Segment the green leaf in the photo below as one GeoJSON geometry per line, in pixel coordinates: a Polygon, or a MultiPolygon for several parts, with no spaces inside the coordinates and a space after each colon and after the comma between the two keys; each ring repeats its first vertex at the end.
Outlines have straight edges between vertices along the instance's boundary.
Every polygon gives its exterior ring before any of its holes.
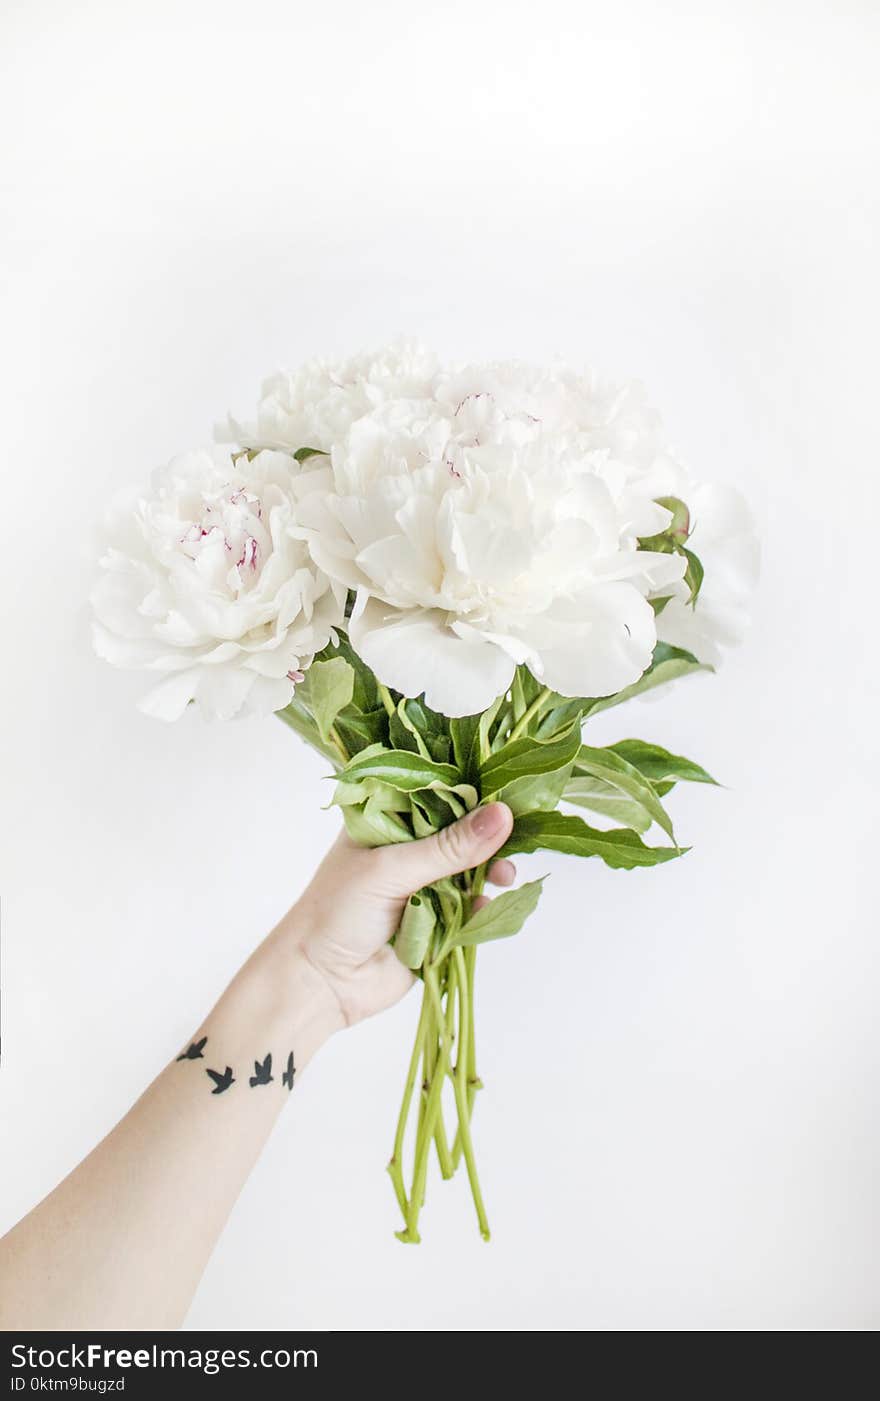
{"type": "Polygon", "coordinates": [[[498,895],[469,918],[448,943],[448,947],[477,945],[516,934],[537,905],[545,877],[526,883],[514,890],[498,895]]]}
{"type": "Polygon", "coordinates": [[[687,538],[690,532],[690,512],[686,504],[679,498],[673,496],[657,497],[657,503],[672,513],[672,519],[666,529],[665,534],[675,537],[678,542],[683,543],[687,538]]]}
{"type": "Polygon", "coordinates": [[[440,763],[452,763],[454,759],[451,740],[447,734],[428,736],[428,745],[433,761],[440,763]]]}
{"type": "Polygon", "coordinates": [[[395,749],[423,755],[426,759],[431,757],[424,742],[413,724],[407,721],[405,710],[401,711],[401,707],[405,707],[407,701],[401,700],[393,713],[388,718],[388,728],[389,744],[395,749]]]}
{"type": "Polygon", "coordinates": [[[327,455],[326,451],[315,448],[309,447],[301,447],[292,454],[297,462],[301,463],[314,456],[321,455],[327,455]]]}
{"type": "Polygon", "coordinates": [[[442,786],[454,789],[459,780],[458,770],[452,765],[437,763],[407,751],[397,750],[386,750],[366,755],[362,755],[346,766],[341,776],[345,782],[352,783],[364,778],[376,777],[402,792],[410,792],[442,786]]]}
{"type": "Polygon", "coordinates": [[[428,739],[440,736],[446,737],[447,731],[447,722],[444,716],[427,705],[423,695],[407,700],[409,717],[416,725],[423,736],[428,739]]]}
{"type": "Polygon", "coordinates": [[[642,773],[657,789],[657,785],[669,781],[687,781],[717,785],[716,780],[702,767],[682,756],[676,755],[657,745],[637,739],[625,739],[609,747],[613,751],[642,773]]]}
{"type": "Polygon", "coordinates": [[[574,760],[580,746],[580,724],[576,722],[554,740],[541,741],[527,735],[506,745],[495,754],[491,755],[481,768],[481,785],[483,797],[499,792],[517,779],[550,773],[563,768],[574,760]]]}
{"type": "MultiPolygon", "coordinates": [[[[338,631],[336,644],[330,644],[317,655],[316,662],[342,657],[355,671],[355,684],[352,704],[360,711],[369,712],[375,711],[380,705],[378,689],[373,672],[362,661],[351,645],[346,635],[338,631]]],[[[306,672],[307,680],[312,668],[306,672]]]]}
{"type": "Polygon", "coordinates": [[[446,731],[444,718],[426,706],[422,699],[400,698],[394,712],[388,719],[389,742],[392,747],[418,753],[424,757],[442,763],[449,761],[451,745],[446,731]]]}
{"type": "Polygon", "coordinates": [[[461,887],[451,878],[442,878],[431,885],[430,889],[432,894],[436,899],[439,905],[443,927],[447,937],[453,936],[461,924],[463,911],[461,887]]]}
{"type": "Polygon", "coordinates": [[[542,741],[557,736],[560,731],[567,730],[571,724],[581,719],[586,709],[594,703],[590,700],[581,698],[567,698],[558,696],[559,704],[554,704],[552,709],[545,711],[536,731],[536,737],[542,741]]]}
{"type": "Polygon", "coordinates": [[[433,904],[430,898],[424,891],[411,896],[405,907],[394,941],[394,947],[398,958],[407,967],[414,970],[420,968],[428,951],[436,922],[436,916],[433,904]]]}
{"type": "Polygon", "coordinates": [[[401,819],[388,812],[378,811],[367,811],[366,807],[345,806],[342,810],[346,829],[350,837],[360,845],[368,847],[380,846],[412,840],[413,834],[401,819]]]}
{"type": "Polygon", "coordinates": [[[475,808],[479,802],[479,793],[473,785],[463,783],[448,786],[439,786],[435,789],[431,790],[434,796],[448,805],[456,818],[464,815],[475,808]]]}
{"type": "Polygon", "coordinates": [[[569,779],[565,786],[564,801],[596,813],[641,833],[647,832],[652,824],[652,818],[641,805],[626,796],[618,789],[601,779],[584,774],[569,779]]]}
{"type": "MultiPolygon", "coordinates": [[[[703,581],[703,568],[700,559],[685,545],[691,531],[690,512],[685,503],[676,497],[660,497],[657,502],[672,513],[672,519],[664,531],[654,536],[639,539],[640,549],[664,553],[677,553],[684,557],[687,566],[683,577],[689,589],[689,603],[695,603],[703,581]]],[[[659,613],[668,599],[655,600],[655,613],[659,613]]]]}
{"type": "Polygon", "coordinates": [[[543,689],[543,683],[536,678],[526,665],[519,665],[516,673],[522,688],[523,699],[527,708],[535,700],[543,689]]]}
{"type": "Polygon", "coordinates": [[[329,760],[338,769],[340,765],[340,754],[334,747],[322,739],[314,719],[300,702],[294,699],[284,708],[274,713],[288,726],[293,730],[320,754],[329,760]]]}
{"type": "Polygon", "coordinates": [[[489,736],[490,729],[495,722],[501,709],[506,700],[503,693],[495,699],[492,704],[479,718],[477,738],[477,752],[478,760],[481,760],[484,754],[488,755],[491,747],[489,736]]]}
{"type": "Polygon", "coordinates": [[[411,795],[400,793],[389,785],[380,783],[376,781],[367,781],[375,784],[374,790],[368,794],[364,807],[368,815],[374,812],[388,812],[402,815],[408,815],[411,809],[411,795]]]}
{"type": "Polygon", "coordinates": [[[686,660],[695,665],[702,665],[692,653],[684,649],[662,641],[658,641],[654,648],[650,670],[659,665],[671,660],[686,660]]]}
{"type": "Polygon", "coordinates": [[[678,551],[685,557],[688,566],[684,576],[684,580],[690,590],[689,601],[692,605],[696,603],[702,584],[704,576],[704,571],[701,561],[695,553],[682,545],[678,551]]]}
{"type": "Polygon", "coordinates": [[[330,734],[339,711],[351,703],[353,694],[355,677],[353,669],[342,657],[324,661],[315,661],[309,669],[309,700],[322,740],[330,742],[330,734]]]}
{"type": "Polygon", "coordinates": [[[478,792],[470,785],[458,784],[453,786],[439,786],[430,789],[424,788],[411,795],[411,801],[417,802],[432,823],[432,830],[436,831],[463,816],[478,804],[478,792]]]}
{"type": "Polygon", "coordinates": [[[526,812],[538,810],[550,810],[556,807],[561,798],[572,775],[572,764],[569,763],[558,769],[546,774],[523,777],[504,787],[497,795],[498,799],[507,804],[515,816],[526,812]]]}
{"type": "Polygon", "coordinates": [[[432,835],[441,827],[448,824],[448,816],[445,811],[442,819],[438,819],[427,800],[433,797],[431,790],[422,790],[418,793],[409,795],[413,833],[416,838],[421,838],[432,835]]]}
{"type": "Polygon", "coordinates": [[[478,737],[481,715],[473,715],[449,719],[449,730],[452,742],[454,760],[462,775],[467,781],[472,782],[478,777],[479,768],[478,737]]]}
{"type": "Polygon", "coordinates": [[[525,699],[522,674],[524,668],[518,666],[511,686],[511,700],[514,723],[518,722],[526,712],[528,703],[525,699]]]}
{"type": "Polygon", "coordinates": [[[370,811],[382,811],[409,814],[411,800],[410,795],[401,792],[376,778],[364,779],[357,783],[346,783],[343,776],[335,785],[331,805],[345,807],[366,805],[370,811]]]}
{"type": "Polygon", "coordinates": [[[384,709],[362,712],[352,703],[338,714],[335,724],[336,729],[351,756],[355,756],[369,746],[378,744],[381,749],[386,747],[384,742],[387,734],[387,715],[384,709]]]}
{"type": "Polygon", "coordinates": [[[533,852],[544,849],[583,857],[600,856],[611,868],[630,869],[640,866],[650,866],[675,859],[689,848],[647,847],[637,833],[629,829],[615,829],[604,832],[590,827],[577,816],[553,812],[536,812],[517,818],[511,835],[496,857],[533,852]]]}
{"type": "Polygon", "coordinates": [[[655,648],[651,665],[638,681],[611,696],[585,701],[586,714],[592,715],[606,709],[611,708],[681,676],[699,671],[713,671],[714,667],[699,662],[691,653],[664,643],[658,643],[655,648]]]}
{"type": "Polygon", "coordinates": [[[675,843],[672,823],[650,783],[640,771],[619,754],[606,749],[581,746],[575,762],[573,776],[584,773],[603,780],[615,787],[638,804],[675,843]]]}

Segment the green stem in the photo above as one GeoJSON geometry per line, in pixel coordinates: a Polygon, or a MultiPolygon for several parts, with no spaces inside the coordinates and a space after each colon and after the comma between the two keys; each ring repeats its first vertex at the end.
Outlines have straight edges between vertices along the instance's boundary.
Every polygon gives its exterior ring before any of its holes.
{"type": "MultiPolygon", "coordinates": [[[[470,1120],[477,1089],[482,1088],[476,1069],[473,997],[477,946],[471,946],[464,950],[464,957],[468,983],[468,997],[470,1009],[467,1084],[468,1119],[470,1120]]],[[[486,862],[469,873],[469,913],[473,908],[473,903],[483,892],[489,863],[486,862]]],[[[463,1148],[460,1125],[456,1130],[451,1156],[452,1170],[456,1170],[460,1162],[463,1148]]],[[[440,953],[441,959],[451,952],[445,941],[440,953]]],[[[459,1047],[459,1055],[463,1048],[459,1047]]]]}
{"type": "MultiPolygon", "coordinates": [[[[423,967],[424,988],[420,1015],[395,1136],[394,1151],[388,1169],[405,1224],[396,1234],[401,1241],[416,1243],[420,1240],[418,1222],[425,1195],[428,1168],[432,1146],[436,1149],[443,1178],[451,1177],[463,1155],[482,1237],[489,1240],[489,1228],[479,1182],[471,1134],[471,1120],[476,1090],[481,1087],[476,1071],[474,1000],[476,948],[446,950],[443,938],[440,949],[423,967]],[[420,1068],[422,1075],[416,1124],[412,1178],[408,1195],[405,1187],[403,1164],[405,1137],[420,1068]],[[450,1152],[442,1108],[446,1075],[452,1079],[457,1121],[455,1139],[450,1152]]],[[[470,871],[465,879],[466,910],[482,892],[487,869],[485,865],[470,871]]]]}
{"type": "MultiPolygon", "coordinates": [[[[438,1043],[441,1037],[442,1011],[432,1005],[431,1009],[437,1021],[436,1032],[433,1026],[425,1044],[425,1099],[429,1092],[437,1071],[438,1053],[438,1043]]],[[[441,1108],[435,1123],[434,1136],[441,1173],[444,1179],[450,1179],[454,1172],[446,1132],[442,1109],[442,1095],[441,1108]]]]}
{"type": "Polygon", "coordinates": [[[465,961],[467,976],[468,995],[471,1013],[469,1024],[469,1034],[467,1052],[468,1090],[469,1117],[477,1089],[481,1087],[476,1068],[475,1031],[475,1005],[474,1001],[475,973],[477,950],[477,946],[471,946],[465,950],[465,961]]]}
{"type": "MultiPolygon", "coordinates": [[[[476,1070],[474,992],[477,946],[469,946],[464,951],[467,985],[467,993],[470,1010],[466,1051],[466,1094],[468,1123],[472,1120],[473,1107],[477,1091],[483,1087],[476,1070]]],[[[452,1150],[452,1162],[453,1170],[457,1169],[460,1161],[463,1147],[461,1129],[457,1127],[452,1150]]],[[[463,1053],[460,1046],[459,1054],[463,1053]]]]}
{"type": "Polygon", "coordinates": [[[456,948],[453,953],[454,965],[457,973],[459,1008],[459,1052],[453,1076],[453,1082],[458,1113],[459,1129],[464,1156],[481,1235],[484,1241],[490,1240],[490,1231],[479,1182],[470,1130],[469,1112],[467,1098],[467,1048],[470,1042],[471,1008],[465,963],[462,949],[456,948]]]}
{"type": "MultiPolygon", "coordinates": [[[[448,1143],[443,1111],[441,1090],[441,1103],[435,1131],[435,1139],[442,1178],[447,1180],[453,1177],[455,1169],[448,1143]]],[[[451,962],[447,967],[447,1002],[445,1026],[445,1035],[449,1050],[449,1060],[451,1061],[452,1047],[454,1032],[455,1003],[454,988],[455,971],[451,962]]]]}
{"type": "Polygon", "coordinates": [[[553,695],[553,691],[548,687],[544,687],[519,720],[510,731],[507,742],[510,743],[525,733],[531,720],[541,712],[549,698],[553,695]]]}
{"type": "Polygon", "coordinates": [[[496,723],[495,732],[489,745],[489,753],[497,750],[501,744],[506,742],[509,729],[516,719],[511,707],[506,705],[501,711],[496,723]]]}
{"type": "MultiPolygon", "coordinates": [[[[425,985],[440,1032],[441,1044],[429,1090],[422,1123],[417,1138],[415,1164],[405,1230],[398,1233],[398,1238],[411,1243],[419,1243],[418,1219],[425,1192],[429,1149],[434,1137],[437,1118],[441,1105],[443,1083],[449,1068],[449,1046],[439,989],[437,968],[429,963],[424,970],[425,985]]],[[[451,967],[448,996],[454,996],[455,988],[453,974],[458,971],[451,967]]]]}
{"type": "Polygon", "coordinates": [[[417,1118],[417,1142],[420,1137],[425,1114],[427,1091],[430,1083],[431,1069],[431,1052],[435,1039],[435,1034],[433,1024],[433,1012],[427,992],[426,986],[423,991],[423,1008],[425,1015],[425,1031],[422,1046],[422,1065],[417,1118]]]}
{"type": "Polygon", "coordinates": [[[380,697],[383,705],[390,719],[396,712],[396,707],[388,689],[381,683],[377,683],[380,697]]]}
{"type": "Polygon", "coordinates": [[[339,752],[344,765],[348,763],[351,757],[335,726],[331,725],[329,732],[329,736],[339,752]]]}
{"type": "MultiPolygon", "coordinates": [[[[463,878],[465,882],[464,894],[469,898],[466,919],[472,911],[474,901],[483,891],[488,868],[490,862],[486,862],[477,867],[465,873],[463,878]]],[[[434,961],[438,966],[444,962],[451,952],[452,941],[460,925],[453,927],[447,927],[441,940],[439,948],[434,961]]]]}
{"type": "Polygon", "coordinates": [[[399,1116],[395,1136],[393,1153],[387,1169],[391,1178],[404,1219],[407,1217],[408,1207],[403,1178],[403,1153],[405,1132],[417,1074],[427,1027],[427,1013],[428,1001],[426,993],[423,998],[399,1116]]]}
{"type": "MultiPolygon", "coordinates": [[[[420,1122],[424,1123],[427,1110],[428,1099],[436,1070],[436,1065],[439,1053],[436,1032],[436,1027],[432,1009],[429,1035],[426,1039],[424,1051],[424,1066],[422,1088],[422,1101],[420,1122]]],[[[420,1207],[424,1206],[425,1195],[423,1190],[419,1203],[420,1207]]]]}
{"type": "Polygon", "coordinates": [[[453,1164],[451,1152],[449,1147],[441,1105],[435,1128],[435,1140],[442,1179],[449,1180],[454,1176],[455,1169],[453,1164]]]}
{"type": "MultiPolygon", "coordinates": [[[[425,979],[437,1023],[441,1049],[441,1053],[446,1052],[447,1065],[451,1059],[452,1039],[452,1027],[447,1025],[447,1017],[443,1010],[440,992],[438,965],[429,963],[425,970],[425,979]]],[[[454,996],[458,970],[456,963],[450,963],[448,967],[447,1006],[449,997],[454,996]]]]}
{"type": "Polygon", "coordinates": [[[523,687],[523,668],[519,665],[516,670],[511,688],[511,698],[514,722],[519,720],[527,708],[523,687]]]}
{"type": "Polygon", "coordinates": [[[473,904],[473,901],[483,893],[489,862],[485,862],[474,869],[470,886],[471,908],[473,904]]]}

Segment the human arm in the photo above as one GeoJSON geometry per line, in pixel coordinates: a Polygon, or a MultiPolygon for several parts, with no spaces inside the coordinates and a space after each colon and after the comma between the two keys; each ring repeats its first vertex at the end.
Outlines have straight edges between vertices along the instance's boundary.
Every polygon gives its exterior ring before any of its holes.
{"type": "MultiPolygon", "coordinates": [[[[0,1241],[0,1329],[174,1329],[182,1321],[214,1245],[236,1199],[301,1072],[331,1034],[395,1003],[414,981],[388,944],[408,894],[432,881],[487,861],[508,836],[513,818],[504,804],[491,804],[425,840],[373,850],[360,849],[341,835],[299,900],[249,958],[191,1038],[113,1130],[61,1184],[0,1241]]],[[[500,861],[489,870],[496,884],[509,884],[514,875],[510,862],[500,861]]]]}

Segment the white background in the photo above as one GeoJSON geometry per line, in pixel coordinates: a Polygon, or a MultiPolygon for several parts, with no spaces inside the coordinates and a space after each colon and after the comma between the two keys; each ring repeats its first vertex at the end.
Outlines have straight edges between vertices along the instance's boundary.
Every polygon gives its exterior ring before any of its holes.
{"type": "Polygon", "coordinates": [[[73,1166],[180,1044],[250,948],[297,894],[335,830],[320,762],[275,721],[208,727],[192,716],[168,728],[135,713],[140,678],[105,670],[90,656],[86,612],[95,528],[106,496],[180,449],[204,441],[226,408],[248,411],[264,373],[307,357],[415,333],[450,357],[564,357],[646,383],[696,473],[742,484],[760,518],[766,562],[751,638],[722,674],[596,722],[597,742],[636,733],[700,760],[729,787],[680,792],[672,806],[691,855],[667,868],[629,874],[548,856],[520,863],[552,871],[540,909],[520,938],[482,954],[478,1008],[484,1081],[475,1132],[495,1240],[479,1242],[465,1182],[430,1182],[421,1248],[399,1246],[387,1161],[416,999],[332,1043],[311,1068],[232,1215],[189,1317],[198,1328],[869,1329],[880,1323],[878,1228],[877,820],[876,431],[878,12],[872,3],[518,3],[514,0],[311,4],[6,0],[1,27],[2,533],[3,1028],[1,1225],[12,1224],[73,1166]]]}

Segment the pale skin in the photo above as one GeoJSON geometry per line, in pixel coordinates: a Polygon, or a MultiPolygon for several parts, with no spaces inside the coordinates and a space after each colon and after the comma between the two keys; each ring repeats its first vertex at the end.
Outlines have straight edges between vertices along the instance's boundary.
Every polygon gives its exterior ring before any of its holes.
{"type": "MultiPolygon", "coordinates": [[[[216,1240],[281,1110],[295,1097],[281,1079],[292,1050],[296,1078],[330,1035],[396,1003],[415,981],[389,945],[407,897],[424,885],[488,861],[508,837],[513,819],[507,806],[496,802],[478,810],[431,838],[376,850],[359,849],[342,834],[300,898],[252,954],[191,1038],[194,1047],[207,1036],[199,1057],[171,1061],[117,1126],[49,1196],[0,1241],[0,1330],[173,1329],[181,1325],[216,1240]],[[249,1086],[255,1063],[272,1051],[271,1083],[249,1086]],[[214,1094],[208,1067],[224,1076],[229,1065],[235,1082],[214,1094]],[[212,1164],[207,1190],[204,1163],[212,1164]]],[[[491,864],[487,877],[494,885],[509,886],[516,875],[512,863],[504,859],[491,864]]]]}

